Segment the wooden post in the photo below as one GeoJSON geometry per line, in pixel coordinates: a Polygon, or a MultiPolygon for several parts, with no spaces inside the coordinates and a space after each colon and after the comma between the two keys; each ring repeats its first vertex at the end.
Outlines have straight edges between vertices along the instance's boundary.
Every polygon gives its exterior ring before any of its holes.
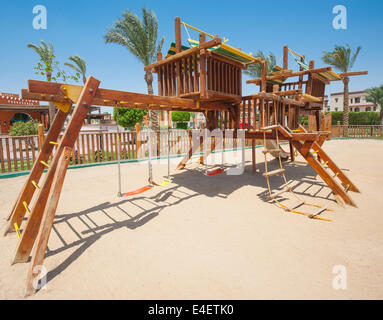
{"type": "Polygon", "coordinates": [[[44,126],[41,124],[39,124],[38,127],[38,136],[39,150],[41,150],[44,142],[44,126]]]}
{"type": "Polygon", "coordinates": [[[16,249],[13,263],[22,262],[26,262],[28,259],[36,238],[40,225],[42,216],[46,206],[55,173],[59,160],[60,155],[65,147],[73,148],[75,142],[81,129],[83,122],[87,115],[94,96],[98,88],[100,81],[90,76],[84,86],[62,138],[48,170],[44,183],[40,189],[35,201],[25,228],[22,234],[16,249]]]}
{"type": "MultiPolygon", "coordinates": [[[[163,90],[162,83],[163,79],[162,72],[162,67],[159,67],[160,71],[159,69],[157,74],[158,90],[158,95],[162,96],[163,94],[163,90]]],[[[162,52],[157,52],[157,61],[161,61],[162,59],[162,52]]]]}
{"type": "Polygon", "coordinates": [[[286,44],[283,48],[283,69],[286,70],[288,69],[288,47],[286,44]]]}
{"type": "Polygon", "coordinates": [[[140,128],[140,124],[138,123],[137,122],[135,126],[136,132],[136,145],[137,159],[142,158],[141,145],[141,138],[140,133],[141,129],[140,128]]]}
{"type": "Polygon", "coordinates": [[[50,190],[48,199],[49,199],[44,211],[35,245],[32,254],[32,259],[28,270],[26,282],[26,289],[25,294],[28,296],[36,292],[34,285],[36,277],[38,277],[40,270],[34,270],[38,267],[43,265],[46,250],[55,215],[59,200],[67,168],[70,160],[70,156],[72,149],[68,147],[64,147],[57,165],[57,169],[54,175],[52,183],[52,187],[50,190]]]}
{"type": "MultiPolygon", "coordinates": [[[[206,89],[207,89],[206,86],[207,73],[206,68],[206,51],[207,50],[203,49],[200,54],[200,96],[202,97],[206,97],[207,94],[206,89]]],[[[199,35],[199,44],[201,44],[205,42],[206,41],[206,37],[205,34],[201,33],[199,35]]]]}
{"type": "MultiPolygon", "coordinates": [[[[179,17],[175,17],[175,46],[176,54],[181,52],[182,50],[181,37],[181,21],[179,17]]],[[[181,82],[181,65],[180,61],[177,61],[176,68],[176,78],[177,92],[177,96],[178,96],[182,93],[181,82]]]]}
{"type": "Polygon", "coordinates": [[[256,173],[256,143],[255,143],[256,141],[254,137],[252,137],[252,166],[252,172],[255,173],[256,173]]]}
{"type": "Polygon", "coordinates": [[[267,68],[267,63],[265,59],[263,62],[262,60],[262,65],[261,82],[261,86],[260,91],[262,92],[266,92],[266,84],[267,68]]]}

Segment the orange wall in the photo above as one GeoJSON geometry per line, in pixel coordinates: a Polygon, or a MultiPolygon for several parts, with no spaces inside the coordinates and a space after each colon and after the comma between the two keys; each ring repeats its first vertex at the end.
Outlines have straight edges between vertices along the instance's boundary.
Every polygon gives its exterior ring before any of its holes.
{"type": "Polygon", "coordinates": [[[44,124],[44,127],[47,128],[46,117],[44,113],[39,111],[14,111],[0,110],[0,132],[1,134],[5,134],[9,133],[10,125],[10,121],[16,113],[25,113],[30,115],[34,120],[44,124]]]}

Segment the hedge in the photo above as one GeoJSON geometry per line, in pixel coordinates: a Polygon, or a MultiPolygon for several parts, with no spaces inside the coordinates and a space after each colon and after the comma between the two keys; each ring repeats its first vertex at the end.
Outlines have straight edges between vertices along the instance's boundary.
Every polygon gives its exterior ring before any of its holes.
{"type": "MultiPolygon", "coordinates": [[[[379,117],[379,113],[374,111],[368,111],[364,112],[349,112],[349,125],[378,125],[380,124],[379,117]]],[[[343,124],[343,111],[339,111],[335,112],[331,112],[332,114],[332,125],[336,125],[339,120],[341,125],[343,124]]]]}

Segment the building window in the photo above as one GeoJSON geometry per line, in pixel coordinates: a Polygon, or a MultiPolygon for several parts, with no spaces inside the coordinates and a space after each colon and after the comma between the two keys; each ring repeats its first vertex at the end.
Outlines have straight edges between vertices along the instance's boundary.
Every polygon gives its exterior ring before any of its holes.
{"type": "Polygon", "coordinates": [[[353,110],[353,108],[350,108],[351,113],[353,110]]]}
{"type": "Polygon", "coordinates": [[[366,111],[371,111],[371,107],[366,107],[366,111]]]}
{"type": "Polygon", "coordinates": [[[327,107],[327,111],[329,112],[330,111],[330,107],[327,107]]]}
{"type": "Polygon", "coordinates": [[[376,111],[376,106],[374,106],[373,109],[373,111],[376,111]]]}
{"type": "Polygon", "coordinates": [[[359,112],[361,110],[359,108],[355,108],[355,112],[359,112]]]}
{"type": "Polygon", "coordinates": [[[355,99],[355,103],[360,103],[361,100],[360,97],[356,97],[355,99]]]}
{"type": "Polygon", "coordinates": [[[335,107],[335,111],[338,111],[338,109],[339,108],[335,107]]]}
{"type": "Polygon", "coordinates": [[[335,102],[338,103],[339,99],[337,98],[335,98],[335,102]]]}
{"type": "Polygon", "coordinates": [[[353,103],[353,99],[351,97],[350,101],[351,105],[353,103]]]}

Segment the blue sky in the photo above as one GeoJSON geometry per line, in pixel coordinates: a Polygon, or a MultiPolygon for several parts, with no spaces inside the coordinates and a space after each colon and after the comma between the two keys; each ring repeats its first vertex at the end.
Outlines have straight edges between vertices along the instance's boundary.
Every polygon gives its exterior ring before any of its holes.
{"type": "MultiPolygon", "coordinates": [[[[278,63],[282,65],[282,47],[286,44],[298,52],[306,55],[307,59],[315,59],[317,68],[324,65],[320,60],[323,51],[331,51],[335,44],[349,44],[353,49],[360,45],[362,49],[353,70],[368,70],[370,75],[352,78],[350,85],[350,90],[360,90],[383,84],[382,41],[383,21],[382,17],[383,5],[382,0],[354,1],[325,0],[317,1],[302,0],[288,1],[246,1],[214,1],[183,1],[163,0],[159,1],[83,0],[15,0],[6,2],[2,1],[0,13],[0,91],[20,93],[20,89],[27,87],[27,79],[43,79],[34,74],[33,66],[38,62],[37,55],[25,46],[30,42],[38,44],[41,40],[53,43],[57,58],[62,65],[69,55],[78,54],[87,60],[88,74],[101,80],[101,87],[138,92],[146,92],[146,84],[143,77],[143,65],[124,48],[113,44],[104,44],[103,36],[106,31],[126,8],[141,15],[141,7],[145,6],[153,9],[159,21],[159,35],[165,36],[164,52],[174,38],[174,18],[179,15],[182,20],[203,30],[229,39],[228,44],[254,54],[258,49],[276,54],[278,63]],[[32,10],[35,5],[43,5],[47,8],[48,30],[34,30],[32,26],[33,15],[32,10]],[[348,30],[335,30],[332,26],[333,15],[332,10],[335,5],[343,5],[347,8],[348,30]]],[[[243,95],[255,92],[255,85],[243,85],[243,95]]],[[[342,91],[342,84],[333,82],[328,92],[342,91]]],[[[183,29],[183,40],[187,38],[183,29]]],[[[291,63],[290,67],[297,68],[291,63]]]]}

